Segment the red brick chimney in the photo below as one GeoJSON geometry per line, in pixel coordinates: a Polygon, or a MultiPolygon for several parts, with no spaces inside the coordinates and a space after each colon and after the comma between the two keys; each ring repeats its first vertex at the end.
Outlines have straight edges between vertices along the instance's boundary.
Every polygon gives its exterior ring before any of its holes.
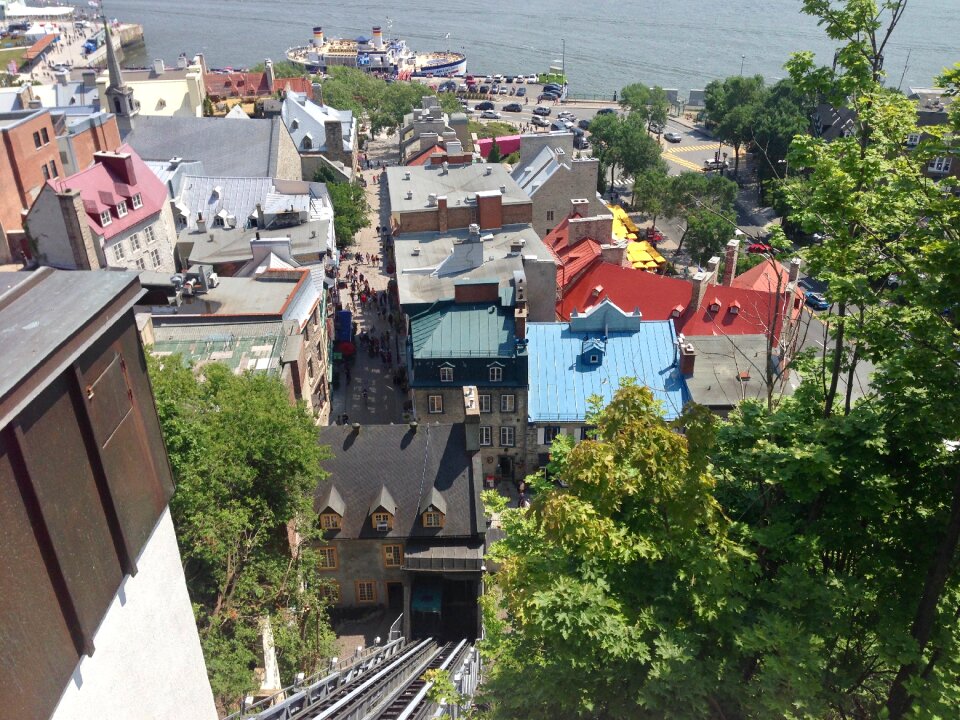
{"type": "Polygon", "coordinates": [[[514,313],[515,327],[515,334],[516,338],[521,340],[525,339],[526,331],[526,326],[528,311],[525,305],[518,305],[515,309],[514,313]]]}
{"type": "Polygon", "coordinates": [[[711,278],[708,272],[701,271],[695,274],[691,279],[693,290],[688,308],[690,311],[695,312],[699,309],[705,297],[711,278]]]}
{"type": "Polygon", "coordinates": [[[481,230],[488,229],[500,229],[503,225],[502,200],[502,194],[497,190],[490,191],[481,191],[476,194],[478,213],[478,223],[481,230]]]}
{"type": "Polygon", "coordinates": [[[133,162],[132,155],[128,153],[96,152],[94,155],[94,161],[100,163],[112,173],[116,175],[125,183],[129,185],[135,185],[137,181],[133,162]]]}
{"type": "Polygon", "coordinates": [[[739,251],[739,246],[740,242],[738,238],[734,238],[727,243],[725,257],[725,265],[722,284],[725,286],[730,286],[736,274],[736,268],[739,251]]]}
{"type": "Polygon", "coordinates": [[[678,337],[680,361],[679,359],[680,371],[684,377],[689,377],[693,376],[695,363],[696,353],[694,346],[690,343],[683,342],[683,336],[678,337]]]}
{"type": "Polygon", "coordinates": [[[445,196],[441,195],[437,196],[438,218],[438,231],[445,232],[449,229],[448,220],[448,210],[447,197],[445,196]]]}

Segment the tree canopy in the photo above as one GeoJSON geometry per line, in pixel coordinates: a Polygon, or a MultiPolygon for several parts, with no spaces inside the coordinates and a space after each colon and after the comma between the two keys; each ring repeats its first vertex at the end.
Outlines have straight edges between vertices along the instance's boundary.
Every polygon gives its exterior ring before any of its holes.
{"type": "Polygon", "coordinates": [[[734,76],[708,83],[704,94],[705,112],[708,122],[715,124],[714,134],[717,139],[732,146],[735,152],[735,173],[739,172],[739,155],[741,147],[753,138],[753,122],[757,114],[757,107],[761,102],[765,93],[763,76],[756,75],[751,77],[734,76]]]}
{"type": "Polygon", "coordinates": [[[334,182],[329,182],[329,171],[324,172],[327,168],[320,168],[313,179],[317,182],[326,182],[326,186],[331,198],[334,211],[334,230],[337,247],[342,250],[355,244],[355,236],[361,229],[371,227],[370,207],[363,187],[354,183],[334,182]]]}
{"type": "Polygon", "coordinates": [[[256,686],[253,669],[263,663],[260,629],[264,618],[271,621],[283,681],[292,682],[295,672],[313,672],[334,650],[334,639],[327,620],[319,560],[309,541],[319,536],[312,503],[314,490],[321,476],[320,461],[328,451],[319,446],[313,419],[302,405],[290,405],[287,389],[279,379],[262,373],[235,376],[227,366],[215,363],[204,366],[202,380],[176,356],[148,362],[163,434],[177,486],[170,506],[212,688],[220,708],[230,707],[256,686]],[[291,550],[287,528],[295,526],[305,542],[291,550]]]}
{"type": "Polygon", "coordinates": [[[436,94],[430,87],[416,83],[396,82],[389,83],[371,74],[355,68],[332,67],[322,83],[323,102],[339,109],[349,109],[359,116],[366,116],[370,123],[371,133],[376,134],[384,130],[392,134],[401,126],[404,116],[420,105],[422,96],[436,94]]]}

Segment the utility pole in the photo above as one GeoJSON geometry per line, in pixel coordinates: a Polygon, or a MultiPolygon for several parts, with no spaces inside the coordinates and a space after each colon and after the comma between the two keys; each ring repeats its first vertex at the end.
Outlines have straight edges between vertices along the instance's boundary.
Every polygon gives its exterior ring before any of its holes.
{"type": "Polygon", "coordinates": [[[563,77],[563,85],[566,86],[567,84],[567,80],[565,72],[565,38],[562,38],[562,46],[561,69],[561,73],[563,77]]]}
{"type": "Polygon", "coordinates": [[[745,55],[741,55],[741,58],[740,75],[742,78],[745,58],[745,55]]]}

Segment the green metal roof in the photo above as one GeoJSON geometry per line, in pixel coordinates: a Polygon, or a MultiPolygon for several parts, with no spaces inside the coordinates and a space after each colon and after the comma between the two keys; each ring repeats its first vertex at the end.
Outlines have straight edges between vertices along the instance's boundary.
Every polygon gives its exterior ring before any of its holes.
{"type": "Polygon", "coordinates": [[[458,305],[446,303],[437,305],[411,319],[414,358],[513,357],[515,353],[514,322],[512,312],[505,312],[503,308],[486,304],[470,304],[458,305]]]}

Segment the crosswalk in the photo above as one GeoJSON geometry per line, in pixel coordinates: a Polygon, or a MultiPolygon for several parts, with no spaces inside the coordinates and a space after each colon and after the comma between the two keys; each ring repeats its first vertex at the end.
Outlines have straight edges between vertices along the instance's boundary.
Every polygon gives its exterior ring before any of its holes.
{"type": "Polygon", "coordinates": [[[662,158],[667,161],[680,166],[684,168],[699,172],[702,170],[702,166],[681,157],[677,156],[672,153],[664,152],[662,154],[662,158]]]}
{"type": "Polygon", "coordinates": [[[725,152],[732,156],[732,148],[724,146],[711,142],[665,148],[662,154],[663,159],[668,161],[683,168],[695,171],[701,171],[703,166],[680,156],[682,153],[705,152],[715,153],[719,147],[721,152],[725,152]]]}
{"type": "MultiPolygon", "coordinates": [[[[664,154],[671,153],[669,154],[696,152],[697,151],[716,151],[718,144],[712,142],[710,143],[704,143],[682,146],[668,146],[668,148],[664,150],[664,154]]],[[[732,152],[732,148],[726,148],[727,151],[732,152]]],[[[721,152],[723,152],[725,146],[721,146],[721,152]]]]}

